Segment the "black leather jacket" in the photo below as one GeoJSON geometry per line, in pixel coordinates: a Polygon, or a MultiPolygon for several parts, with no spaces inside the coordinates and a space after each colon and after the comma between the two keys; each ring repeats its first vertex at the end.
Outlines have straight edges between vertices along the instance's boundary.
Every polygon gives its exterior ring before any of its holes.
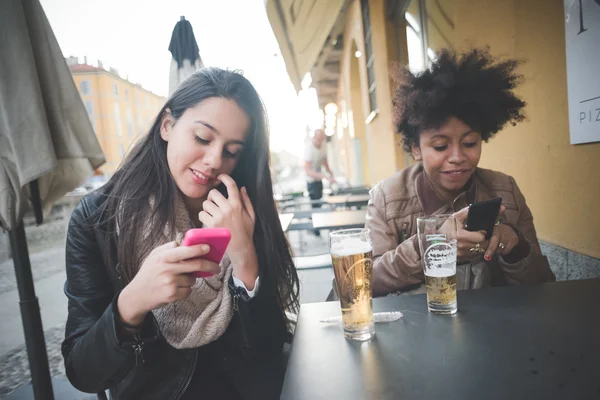
{"type": "MultiPolygon", "coordinates": [[[[234,314],[232,322],[223,337],[206,346],[218,346],[218,352],[200,352],[196,349],[177,350],[171,347],[161,335],[153,315],[149,313],[140,332],[131,339],[121,334],[116,305],[118,294],[124,287],[116,258],[107,261],[106,245],[115,246],[115,238],[106,243],[103,229],[107,219],[96,211],[106,198],[102,193],[95,192],[83,198],[73,213],[69,224],[66,248],[67,279],[64,290],[68,298],[68,317],[62,351],[64,357],[67,376],[74,387],[84,392],[99,393],[109,389],[113,399],[180,399],[189,384],[198,365],[212,366],[216,361],[233,373],[242,374],[266,363],[281,363],[282,346],[287,337],[284,318],[277,301],[276,292],[261,275],[261,288],[253,299],[249,299],[244,289],[237,288],[229,281],[229,287],[233,294],[234,314]],[[206,360],[204,354],[218,354],[219,360],[206,360]]],[[[244,398],[258,398],[251,388],[237,387],[244,398]]]]}

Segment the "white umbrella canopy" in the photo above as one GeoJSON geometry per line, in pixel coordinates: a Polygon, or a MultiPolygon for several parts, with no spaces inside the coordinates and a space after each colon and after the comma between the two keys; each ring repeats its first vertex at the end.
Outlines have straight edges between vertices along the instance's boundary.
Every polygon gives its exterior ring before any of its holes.
{"type": "Polygon", "coordinates": [[[38,180],[42,207],[49,209],[52,203],[85,181],[105,159],[58,43],[38,0],[3,0],[0,4],[0,30],[2,38],[0,42],[0,160],[0,222],[3,228],[10,230],[20,221],[31,199],[28,183],[38,180]]]}
{"type": "Polygon", "coordinates": [[[171,95],[183,81],[197,70],[204,66],[199,53],[199,49],[196,41],[191,23],[182,16],[179,22],[175,25],[169,46],[169,50],[172,54],[172,58],[170,67],[169,86],[169,95],[171,95]]]}
{"type": "Polygon", "coordinates": [[[26,344],[35,399],[53,400],[53,395],[39,305],[34,288],[25,232],[22,219],[25,212],[33,205],[38,224],[42,222],[42,209],[49,210],[53,202],[85,181],[105,160],[104,156],[52,29],[38,0],[0,0],[0,226],[9,232],[26,344]]]}

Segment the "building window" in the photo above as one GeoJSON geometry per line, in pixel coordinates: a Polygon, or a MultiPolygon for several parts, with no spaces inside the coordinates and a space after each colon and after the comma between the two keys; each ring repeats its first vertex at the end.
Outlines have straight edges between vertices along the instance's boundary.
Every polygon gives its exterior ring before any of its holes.
{"type": "Polygon", "coordinates": [[[141,135],[144,129],[144,126],[142,120],[142,116],[140,112],[138,111],[136,111],[137,125],[137,129],[140,135],[141,135]]]}
{"type": "Polygon", "coordinates": [[[457,5],[455,1],[449,0],[425,0],[425,7],[426,17],[425,29],[427,40],[427,48],[426,50],[429,60],[435,61],[435,52],[443,48],[453,49],[455,41],[455,25],[454,16],[457,5]]]}
{"type": "Polygon", "coordinates": [[[115,101],[114,106],[114,116],[115,120],[116,130],[118,136],[122,136],[122,123],[120,114],[120,110],[119,103],[115,101]]]}
{"type": "Polygon", "coordinates": [[[125,155],[125,151],[124,146],[123,144],[119,144],[119,151],[121,159],[123,159],[125,155]]]}
{"type": "Polygon", "coordinates": [[[367,80],[368,84],[370,112],[372,113],[377,110],[376,85],[374,67],[374,57],[372,47],[372,33],[370,19],[369,0],[361,0],[362,19],[364,36],[365,48],[365,54],[367,73],[367,80]]]}
{"type": "Polygon", "coordinates": [[[128,89],[125,89],[124,93],[124,97],[125,101],[129,101],[129,93],[128,89]]]}
{"type": "Polygon", "coordinates": [[[423,17],[427,15],[426,4],[423,0],[412,0],[409,6],[405,13],[406,27],[406,35],[409,61],[408,59],[409,68],[413,73],[417,73],[423,71],[431,65],[431,62],[435,60],[435,52],[428,45],[428,36],[426,18],[423,17]]]}
{"type": "Polygon", "coordinates": [[[126,113],[127,123],[127,128],[128,136],[131,137],[133,136],[133,126],[132,115],[132,111],[130,107],[127,107],[126,113]]]}
{"type": "Polygon", "coordinates": [[[118,97],[118,86],[117,84],[113,84],[113,95],[116,97],[118,97]]]}
{"type": "Polygon", "coordinates": [[[81,95],[90,95],[91,93],[91,82],[87,80],[84,80],[80,82],[80,91],[81,95]]]}

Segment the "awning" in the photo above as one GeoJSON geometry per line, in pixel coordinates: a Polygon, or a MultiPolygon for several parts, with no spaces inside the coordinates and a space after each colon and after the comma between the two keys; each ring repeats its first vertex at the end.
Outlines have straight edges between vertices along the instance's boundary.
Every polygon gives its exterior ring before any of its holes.
{"type": "Polygon", "coordinates": [[[280,47],[286,66],[288,74],[297,91],[301,90],[301,81],[305,74],[311,71],[345,3],[345,0],[329,0],[325,1],[313,0],[296,1],[286,0],[266,0],[266,6],[267,16],[280,47]]]}

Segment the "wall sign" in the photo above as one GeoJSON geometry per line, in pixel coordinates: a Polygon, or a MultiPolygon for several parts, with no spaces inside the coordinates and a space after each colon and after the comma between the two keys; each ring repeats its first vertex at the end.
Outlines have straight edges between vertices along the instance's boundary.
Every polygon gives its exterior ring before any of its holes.
{"type": "Polygon", "coordinates": [[[600,142],[600,0],[564,0],[567,70],[569,122],[570,128],[570,144],[578,144],[596,142],[600,142]]]}

